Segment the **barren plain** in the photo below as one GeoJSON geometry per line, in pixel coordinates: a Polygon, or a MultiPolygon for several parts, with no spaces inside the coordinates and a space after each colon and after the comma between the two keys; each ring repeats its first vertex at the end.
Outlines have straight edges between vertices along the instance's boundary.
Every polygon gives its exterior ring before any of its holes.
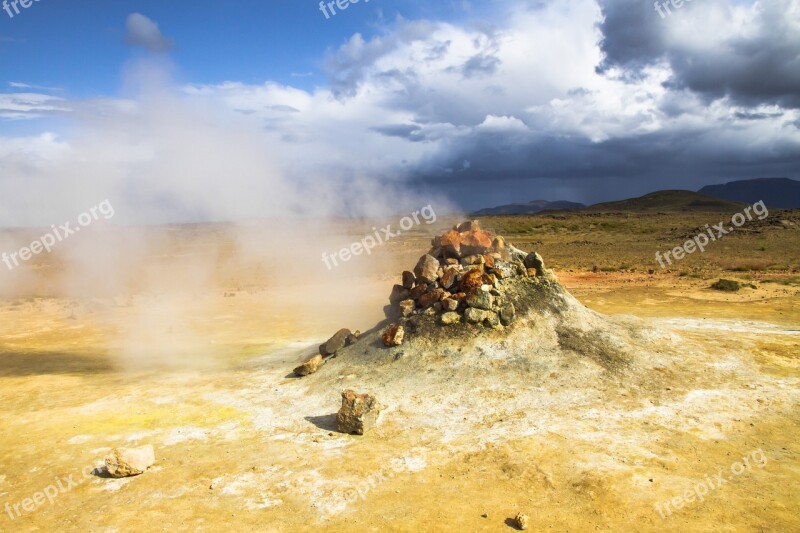
{"type": "MultiPolygon", "coordinates": [[[[533,321],[504,340],[489,335],[457,353],[436,345],[424,357],[371,361],[339,359],[322,373],[299,380],[290,370],[341,326],[366,331],[379,322],[392,285],[427,249],[431,237],[456,221],[444,220],[417,229],[331,272],[317,258],[297,270],[289,252],[242,258],[224,225],[152,228],[162,246],[124,266],[131,274],[124,290],[90,282],[63,290],[61,263],[55,254],[36,263],[0,304],[0,502],[1,531],[152,531],[154,523],[164,531],[511,531],[515,513],[528,514],[533,531],[800,531],[800,299],[800,213],[785,211],[742,229],[665,271],[653,259],[655,252],[676,247],[704,225],[729,215],[713,213],[558,215],[486,218],[481,223],[525,250],[537,250],[576,299],[623,330],[636,325],[640,349],[624,368],[606,368],[577,347],[559,345],[546,320],[533,321]],[[361,437],[336,433],[335,414],[343,388],[374,392],[386,406],[375,431],[361,437]],[[157,465],[142,476],[118,480],[80,473],[99,464],[110,447],[151,443],[156,449],[157,465]],[[70,475],[76,484],[28,513],[19,503],[70,475]],[[729,294],[708,288],[720,276],[753,285],[729,294]],[[721,475],[726,481],[689,502],[695,486],[721,475]],[[213,264],[200,275],[190,265],[213,264]],[[148,278],[170,280],[161,284],[138,282],[148,278]],[[734,466],[751,458],[740,474],[734,466]]],[[[368,233],[375,221],[335,222],[342,247],[368,233]]],[[[251,234],[271,230],[254,222],[251,234]]]]}

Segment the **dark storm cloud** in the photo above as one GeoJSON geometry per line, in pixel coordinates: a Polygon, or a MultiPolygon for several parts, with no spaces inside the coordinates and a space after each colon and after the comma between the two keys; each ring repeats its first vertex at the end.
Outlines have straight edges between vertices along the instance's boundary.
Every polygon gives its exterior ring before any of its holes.
{"type": "Polygon", "coordinates": [[[598,143],[582,138],[509,134],[475,134],[428,160],[415,169],[415,180],[429,185],[432,189],[450,191],[468,208],[486,207],[486,194],[493,193],[504,202],[518,200],[518,187],[523,186],[532,192],[524,199],[573,200],[591,203],[640,194],[659,189],[691,189],[723,179],[740,179],[774,175],[793,177],[800,175],[800,146],[788,143],[776,147],[767,154],[758,149],[744,150],[719,141],[716,131],[708,130],[693,133],[678,131],[617,138],[598,143]],[[570,195],[557,197],[553,191],[558,183],[569,184],[574,192],[570,195]],[[470,160],[469,168],[461,168],[464,160],[470,160]],[[615,183],[616,187],[607,187],[607,183],[615,183]]]}
{"type": "Polygon", "coordinates": [[[634,73],[662,56],[665,52],[665,46],[662,40],[662,30],[661,21],[649,2],[638,0],[599,0],[604,19],[599,26],[602,33],[601,47],[606,59],[598,66],[598,71],[603,72],[612,67],[620,67],[634,73]]]}
{"type": "Polygon", "coordinates": [[[421,128],[417,125],[397,124],[388,125],[370,128],[371,130],[382,134],[389,137],[396,137],[406,139],[413,142],[424,140],[421,136],[420,133],[421,128]]]}
{"type": "MultiPolygon", "coordinates": [[[[605,73],[612,67],[621,67],[628,76],[637,76],[645,66],[666,60],[674,71],[668,86],[678,89],[688,89],[711,100],[727,96],[743,105],[775,104],[790,108],[800,108],[800,27],[792,0],[775,0],[760,3],[747,24],[748,29],[730,36],[724,27],[702,27],[702,39],[698,40],[697,35],[688,35],[683,39],[668,25],[680,23],[678,17],[696,17],[709,16],[709,12],[697,4],[688,4],[663,20],[649,3],[636,0],[599,0],[605,20],[599,25],[602,32],[601,48],[606,57],[597,70],[605,73]]],[[[718,2],[717,7],[724,13],[729,13],[733,6],[726,2],[718,2]]],[[[695,18],[688,21],[701,26],[703,21],[695,18]]]]}

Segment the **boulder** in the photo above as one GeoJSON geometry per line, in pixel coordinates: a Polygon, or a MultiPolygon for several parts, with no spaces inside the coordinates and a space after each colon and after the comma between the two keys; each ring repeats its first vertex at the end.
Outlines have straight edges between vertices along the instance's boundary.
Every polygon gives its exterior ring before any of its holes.
{"type": "Polygon", "coordinates": [[[481,228],[479,220],[474,220],[466,222],[460,224],[455,228],[458,232],[481,231],[481,228]]]}
{"type": "Polygon", "coordinates": [[[459,232],[455,230],[451,230],[442,235],[440,242],[440,246],[447,255],[456,258],[460,257],[461,249],[461,236],[459,232]]]}
{"type": "Polygon", "coordinates": [[[345,347],[348,337],[353,334],[350,330],[345,328],[340,330],[325,343],[320,346],[320,353],[323,357],[327,357],[333,355],[340,350],[345,347]]]}
{"type": "Polygon", "coordinates": [[[529,526],[529,518],[526,514],[519,513],[513,518],[513,523],[516,528],[520,530],[526,530],[529,526]]]}
{"type": "Polygon", "coordinates": [[[414,272],[418,280],[422,280],[423,282],[432,283],[437,280],[437,274],[440,264],[436,258],[428,254],[422,256],[415,267],[414,272]]]}
{"type": "Polygon", "coordinates": [[[462,258],[460,262],[462,266],[466,266],[479,265],[484,263],[485,261],[484,257],[480,255],[470,255],[462,258]]]}
{"type": "Polygon", "coordinates": [[[440,281],[441,286],[445,289],[449,289],[453,287],[457,280],[459,272],[458,268],[453,266],[448,266],[444,271],[443,275],[441,276],[440,281]]]}
{"type": "Polygon", "coordinates": [[[458,313],[454,312],[445,312],[440,318],[441,324],[445,325],[449,325],[456,324],[461,322],[461,317],[458,313]]]}
{"type": "Polygon", "coordinates": [[[402,286],[407,289],[412,289],[416,280],[415,276],[412,272],[408,271],[404,271],[402,274],[402,286]]]}
{"type": "Polygon", "coordinates": [[[460,291],[469,294],[480,289],[480,287],[489,281],[485,274],[480,270],[469,270],[462,278],[459,284],[460,291]]]}
{"type": "Polygon", "coordinates": [[[476,324],[480,324],[486,319],[487,315],[487,311],[472,307],[465,309],[464,318],[468,323],[476,324]]]}
{"type": "Polygon", "coordinates": [[[457,311],[459,303],[458,300],[451,298],[445,298],[441,301],[442,305],[442,309],[445,311],[457,311]]]}
{"type": "Polygon", "coordinates": [[[477,290],[470,294],[466,299],[466,303],[469,307],[485,310],[491,310],[494,302],[494,297],[488,292],[484,290],[477,290]]]}
{"type": "Polygon", "coordinates": [[[385,346],[392,347],[400,346],[403,341],[405,331],[403,326],[398,324],[392,324],[384,331],[381,338],[385,346]]]}
{"type": "Polygon", "coordinates": [[[294,374],[300,377],[303,377],[317,372],[324,362],[323,356],[318,354],[313,357],[301,365],[294,369],[294,374]]]}
{"type": "MultiPolygon", "coordinates": [[[[388,305],[383,308],[385,317],[390,320],[394,320],[401,317],[401,313],[399,305],[388,305]]],[[[320,353],[324,355],[325,344],[320,345],[320,353]]]]}
{"type": "Polygon", "coordinates": [[[424,293],[428,292],[429,286],[427,283],[417,283],[419,284],[410,291],[410,298],[415,300],[420,298],[424,293]]]}
{"type": "Polygon", "coordinates": [[[514,277],[518,272],[516,265],[500,260],[496,260],[493,268],[491,272],[501,279],[504,279],[514,277]]]}
{"type": "Polygon", "coordinates": [[[105,458],[105,465],[109,475],[115,478],[121,478],[139,475],[143,473],[151,466],[155,463],[155,457],[152,445],[146,445],[136,448],[114,448],[105,458]]]}
{"type": "Polygon", "coordinates": [[[445,292],[442,288],[438,288],[422,295],[419,299],[419,303],[422,308],[425,309],[432,306],[437,302],[441,300],[445,292]]]}
{"type": "Polygon", "coordinates": [[[493,311],[485,311],[484,324],[488,327],[492,327],[492,328],[500,326],[501,322],[497,313],[493,311]]]}
{"type": "Polygon", "coordinates": [[[337,415],[337,427],[340,432],[350,434],[363,435],[375,426],[377,419],[382,407],[377,401],[374,396],[367,394],[359,394],[352,390],[345,390],[342,394],[342,403],[337,415]]]}
{"type": "Polygon", "coordinates": [[[475,254],[483,254],[492,250],[492,239],[488,233],[480,230],[471,230],[461,233],[461,249],[462,255],[475,254]]]}
{"type": "Polygon", "coordinates": [[[358,331],[358,330],[347,336],[345,344],[346,346],[350,346],[356,343],[360,337],[362,332],[358,331]]]}
{"type": "Polygon", "coordinates": [[[543,276],[545,268],[544,262],[542,258],[539,254],[535,252],[531,252],[525,257],[524,262],[524,266],[528,269],[535,269],[538,276],[543,276]]]}
{"type": "Polygon", "coordinates": [[[505,250],[506,248],[506,242],[503,236],[496,236],[492,242],[492,248],[497,252],[501,252],[505,250]]]}
{"type": "Polygon", "coordinates": [[[391,303],[397,303],[410,297],[410,290],[402,285],[394,285],[391,293],[389,298],[391,303]]]}
{"type": "Polygon", "coordinates": [[[408,317],[412,315],[416,307],[415,301],[412,299],[402,301],[399,305],[400,307],[400,312],[402,317],[408,317]]]}

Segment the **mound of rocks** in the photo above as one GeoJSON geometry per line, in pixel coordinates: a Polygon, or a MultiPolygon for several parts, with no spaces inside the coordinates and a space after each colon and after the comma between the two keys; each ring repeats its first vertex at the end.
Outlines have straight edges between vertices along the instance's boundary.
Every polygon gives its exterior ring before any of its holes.
{"type": "Polygon", "coordinates": [[[419,259],[413,271],[403,271],[401,283],[394,286],[389,298],[390,304],[383,309],[387,317],[393,322],[384,333],[383,338],[385,346],[396,346],[402,343],[402,332],[398,341],[397,330],[402,331],[403,323],[418,315],[437,316],[442,327],[465,323],[494,328],[509,326],[516,320],[517,314],[514,304],[504,294],[504,283],[515,278],[536,278],[555,280],[554,275],[546,269],[542,257],[537,253],[526,253],[507,242],[505,238],[482,230],[478,221],[464,222],[432,240],[432,249],[419,259]]]}

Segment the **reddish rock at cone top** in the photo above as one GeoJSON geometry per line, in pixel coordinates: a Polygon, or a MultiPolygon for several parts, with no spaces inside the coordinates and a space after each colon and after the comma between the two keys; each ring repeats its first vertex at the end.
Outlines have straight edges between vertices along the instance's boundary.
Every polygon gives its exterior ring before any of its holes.
{"type": "Polygon", "coordinates": [[[367,394],[359,394],[352,390],[345,390],[342,394],[342,404],[337,416],[337,427],[340,432],[350,434],[362,435],[374,427],[382,407],[377,401],[374,396],[367,394]]]}
{"type": "Polygon", "coordinates": [[[400,346],[403,341],[405,331],[403,326],[398,324],[393,324],[387,328],[382,335],[382,340],[385,346],[390,347],[400,346]]]}
{"type": "Polygon", "coordinates": [[[438,243],[447,254],[456,257],[461,257],[461,235],[457,230],[453,229],[442,235],[438,243]]]}
{"type": "Polygon", "coordinates": [[[492,238],[488,233],[480,230],[473,230],[461,233],[461,249],[463,254],[483,254],[489,252],[492,248],[492,238]]]}

